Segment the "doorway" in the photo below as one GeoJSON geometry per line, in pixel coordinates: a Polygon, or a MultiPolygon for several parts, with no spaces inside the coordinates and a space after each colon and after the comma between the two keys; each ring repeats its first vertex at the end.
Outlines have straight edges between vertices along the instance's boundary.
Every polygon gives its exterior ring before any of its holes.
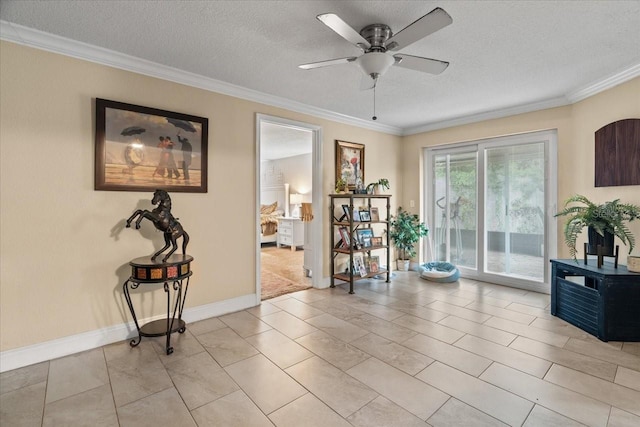
{"type": "Polygon", "coordinates": [[[543,292],[549,292],[549,259],[556,255],[556,222],[552,215],[555,206],[557,182],[556,153],[556,131],[542,131],[426,149],[426,216],[432,219],[432,252],[434,260],[450,262],[457,266],[463,276],[543,292]]]}
{"type": "Polygon", "coordinates": [[[322,220],[321,203],[321,127],[258,113],[256,123],[256,168],[257,208],[256,293],[257,303],[266,298],[312,286],[318,286],[320,274],[312,274],[322,271],[322,258],[313,254],[321,254],[322,238],[319,226],[322,220]]]}

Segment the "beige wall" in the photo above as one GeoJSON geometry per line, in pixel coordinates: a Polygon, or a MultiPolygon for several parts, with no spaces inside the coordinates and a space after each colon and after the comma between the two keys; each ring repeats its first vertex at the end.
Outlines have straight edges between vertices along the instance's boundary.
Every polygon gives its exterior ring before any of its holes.
{"type": "MultiPolygon", "coordinates": [[[[94,191],[94,101],[96,97],[201,116],[209,118],[209,192],[205,194],[173,193],[173,210],[192,237],[187,251],[195,257],[194,272],[186,304],[188,309],[255,293],[256,264],[255,186],[256,178],[255,119],[257,112],[322,126],[324,171],[322,194],[332,193],[334,182],[334,138],[366,143],[367,169],[389,178],[393,184],[398,182],[400,137],[362,129],[132,73],[2,41],[0,68],[0,205],[1,209],[0,350],[5,351],[90,331],[101,330],[131,321],[122,296],[122,284],[129,274],[128,260],[150,254],[162,245],[162,236],[146,220],[140,232],[123,228],[125,219],[139,206],[150,207],[151,192],[116,192],[94,191]]],[[[133,296],[141,317],[162,314],[166,303],[162,291],[133,296]]],[[[328,247],[325,241],[323,275],[328,276],[328,247]]],[[[328,225],[323,224],[323,236],[328,234],[328,225]]]]}
{"type": "MultiPolygon", "coordinates": [[[[593,132],[604,124],[620,119],[640,116],[640,78],[574,105],[400,138],[103,66],[6,42],[0,44],[0,352],[96,330],[103,331],[131,320],[122,296],[122,284],[130,272],[126,265],[131,258],[152,253],[161,243],[162,237],[146,221],[140,232],[123,228],[125,218],[140,205],[148,207],[151,193],[93,191],[94,119],[93,100],[97,97],[196,115],[209,118],[209,192],[205,194],[172,193],[174,210],[192,237],[188,252],[195,257],[194,274],[185,308],[190,309],[255,293],[255,181],[255,114],[262,113],[322,126],[323,196],[334,191],[334,139],[366,144],[366,183],[385,177],[391,181],[392,209],[421,198],[421,148],[426,146],[557,127],[559,142],[559,200],[579,191],[599,201],[619,197],[626,201],[640,204],[639,187],[593,188],[593,132]]],[[[158,291],[134,296],[143,317],[163,313],[165,295],[158,291]]],[[[329,243],[326,238],[322,250],[324,279],[328,276],[329,243]]],[[[322,236],[328,236],[329,226],[327,220],[322,226],[322,236]]],[[[633,232],[640,237],[640,224],[634,224],[633,232]]],[[[327,200],[320,209],[327,211],[327,200]]],[[[561,253],[568,255],[562,243],[561,253]]]]}
{"type": "MultiPolygon", "coordinates": [[[[562,207],[565,199],[574,194],[582,194],[596,202],[602,202],[619,198],[624,202],[640,205],[640,186],[605,187],[594,188],[594,155],[595,147],[594,132],[608,123],[627,118],[640,118],[640,77],[623,84],[572,105],[428,132],[405,137],[403,141],[402,160],[403,168],[402,179],[405,184],[403,198],[398,202],[403,206],[409,206],[409,200],[418,200],[423,190],[421,171],[422,152],[424,147],[548,129],[558,129],[558,208],[562,207]]],[[[562,234],[562,228],[564,221],[560,218],[558,230],[558,255],[565,258],[569,256],[562,234]]],[[[638,240],[633,254],[640,254],[640,220],[630,224],[631,230],[638,240]]],[[[621,246],[621,262],[626,264],[626,255],[629,250],[621,246]]],[[[413,211],[418,212],[418,206],[413,211]]],[[[582,244],[580,239],[578,247],[582,244]]]]}

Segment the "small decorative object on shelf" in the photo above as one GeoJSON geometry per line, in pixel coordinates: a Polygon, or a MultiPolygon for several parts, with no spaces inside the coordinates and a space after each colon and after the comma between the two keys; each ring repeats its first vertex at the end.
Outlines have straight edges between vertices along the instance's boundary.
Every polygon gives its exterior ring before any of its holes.
{"type": "Polygon", "coordinates": [[[373,182],[367,185],[366,189],[368,194],[378,194],[382,193],[384,189],[390,189],[390,187],[389,180],[385,178],[380,178],[377,182],[373,182]]]}
{"type": "Polygon", "coordinates": [[[339,177],[336,181],[335,186],[335,190],[337,194],[341,194],[345,192],[346,192],[347,187],[347,183],[344,179],[340,178],[339,177]]]}
{"type": "Polygon", "coordinates": [[[173,248],[163,257],[162,262],[166,262],[169,258],[177,249],[177,239],[183,237],[182,253],[186,255],[186,250],[189,240],[189,236],[180,223],[171,213],[171,199],[169,195],[165,190],[157,189],[154,193],[152,200],[152,205],[158,205],[153,211],[138,209],[126,220],[126,227],[129,228],[134,218],[138,217],[135,223],[135,228],[139,230],[141,221],[145,218],[151,221],[157,229],[164,233],[165,246],[158,251],[151,257],[151,261],[155,261],[157,257],[171,246],[173,248]]]}

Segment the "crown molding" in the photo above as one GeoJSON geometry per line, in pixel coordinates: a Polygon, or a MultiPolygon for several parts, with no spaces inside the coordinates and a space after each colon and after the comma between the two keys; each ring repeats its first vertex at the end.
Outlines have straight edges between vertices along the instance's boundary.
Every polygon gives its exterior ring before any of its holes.
{"type": "Polygon", "coordinates": [[[591,83],[583,87],[568,93],[566,96],[571,103],[575,103],[626,82],[636,77],[640,76],[640,63],[631,66],[597,81],[591,83]]]}
{"type": "Polygon", "coordinates": [[[103,65],[169,81],[217,93],[255,102],[345,124],[399,136],[403,133],[401,128],[360,119],[260,92],[181,70],[96,46],[51,34],[5,21],[0,19],[0,39],[35,48],[103,65]]]}
{"type": "Polygon", "coordinates": [[[410,135],[452,127],[489,120],[507,117],[530,112],[563,106],[570,104],[567,98],[562,97],[552,99],[496,110],[474,114],[453,119],[430,123],[415,127],[405,129],[403,135],[410,135]]]}
{"type": "Polygon", "coordinates": [[[411,135],[451,127],[572,104],[590,97],[640,76],[640,64],[636,64],[618,72],[559,97],[532,103],[435,122],[427,123],[419,126],[404,128],[386,125],[341,114],[242,87],[163,65],[114,51],[0,20],[0,39],[51,52],[185,85],[300,113],[323,119],[398,136],[411,135]]]}

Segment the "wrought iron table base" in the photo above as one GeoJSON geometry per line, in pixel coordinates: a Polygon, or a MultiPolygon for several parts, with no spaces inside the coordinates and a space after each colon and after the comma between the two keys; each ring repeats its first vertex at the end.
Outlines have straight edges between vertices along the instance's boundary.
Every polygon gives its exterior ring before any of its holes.
{"type": "Polygon", "coordinates": [[[172,255],[168,262],[158,264],[147,258],[139,258],[130,262],[132,269],[132,275],[123,283],[123,292],[139,335],[130,341],[130,346],[135,347],[140,344],[142,337],[153,337],[166,336],[166,355],[173,354],[173,348],[170,341],[172,333],[177,332],[183,334],[186,329],[186,324],[182,319],[182,315],[191,274],[190,262],[194,259],[187,255],[172,255]],[[163,283],[164,291],[167,296],[167,318],[155,320],[140,326],[135,311],[129,290],[134,290],[143,284],[159,284],[163,283]],[[172,295],[171,288],[173,288],[173,295],[175,302],[172,310],[172,295]]]}

